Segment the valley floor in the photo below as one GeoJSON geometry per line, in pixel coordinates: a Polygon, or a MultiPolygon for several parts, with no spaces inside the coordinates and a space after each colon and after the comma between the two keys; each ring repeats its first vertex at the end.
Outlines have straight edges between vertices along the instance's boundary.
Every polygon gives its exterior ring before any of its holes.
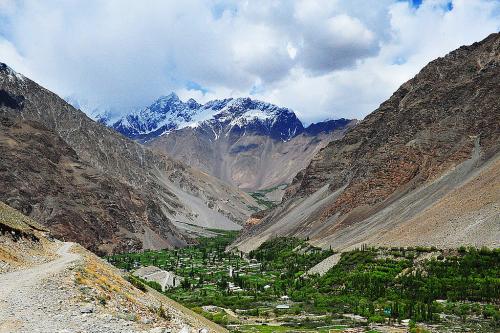
{"type": "MultiPolygon", "coordinates": [[[[344,253],[336,253],[314,247],[302,240],[291,238],[274,238],[247,255],[237,251],[227,252],[226,248],[236,236],[236,232],[221,232],[218,237],[201,239],[199,245],[177,250],[151,251],[118,255],[107,258],[111,263],[132,273],[139,267],[155,266],[173,273],[183,279],[178,287],[165,290],[165,294],[195,311],[235,332],[368,332],[494,332],[500,330],[500,283],[499,250],[463,248],[451,250],[421,247],[411,248],[364,248],[344,253]]],[[[143,280],[144,284],[160,289],[159,283],[143,280]]]]}

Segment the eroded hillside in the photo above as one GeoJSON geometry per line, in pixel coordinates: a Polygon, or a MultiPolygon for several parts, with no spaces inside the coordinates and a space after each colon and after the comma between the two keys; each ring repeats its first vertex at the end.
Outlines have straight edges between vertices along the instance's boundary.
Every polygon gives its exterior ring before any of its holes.
{"type": "Polygon", "coordinates": [[[445,247],[463,244],[497,246],[500,242],[500,218],[499,214],[500,186],[498,159],[500,136],[500,106],[498,98],[500,94],[500,33],[491,35],[481,42],[462,47],[428,64],[420,73],[400,87],[393,96],[339,140],[330,143],[316,155],[304,172],[299,173],[285,195],[286,200],[266,216],[261,222],[246,232],[236,244],[242,249],[251,250],[273,235],[293,235],[310,238],[313,243],[343,249],[359,246],[364,243],[373,244],[427,244],[445,247]],[[484,181],[486,186],[476,186],[484,181]]]}
{"type": "Polygon", "coordinates": [[[250,196],[204,173],[152,151],[93,121],[58,97],[5,65],[0,64],[0,114],[2,118],[2,139],[0,143],[3,155],[7,157],[2,159],[0,200],[7,202],[25,213],[36,217],[42,224],[51,226],[56,234],[81,243],[96,251],[108,253],[125,249],[158,248],[182,246],[189,242],[190,236],[184,230],[202,227],[237,230],[258,205],[250,196]]]}

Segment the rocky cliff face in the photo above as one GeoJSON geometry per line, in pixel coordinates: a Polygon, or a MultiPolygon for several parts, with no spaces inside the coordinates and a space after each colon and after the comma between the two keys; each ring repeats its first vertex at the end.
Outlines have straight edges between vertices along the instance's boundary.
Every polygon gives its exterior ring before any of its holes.
{"type": "Polygon", "coordinates": [[[126,249],[133,249],[181,246],[190,240],[177,227],[212,227],[230,229],[237,229],[249,215],[255,202],[251,197],[205,174],[150,150],[93,121],[52,93],[2,64],[0,68],[0,114],[2,118],[2,148],[0,199],[29,214],[36,215],[42,223],[50,224],[58,234],[79,242],[96,251],[111,252],[126,249]]]}
{"type": "MultiPolygon", "coordinates": [[[[441,233],[439,237],[428,237],[433,228],[420,228],[427,231],[418,235],[406,234],[406,244],[421,243],[434,239],[433,243],[442,246],[450,246],[463,243],[497,245],[500,239],[499,192],[499,171],[491,168],[497,164],[500,138],[500,34],[493,34],[481,42],[460,48],[430,63],[415,77],[401,86],[393,96],[339,140],[330,143],[316,155],[304,171],[297,175],[285,196],[287,200],[274,210],[256,227],[248,231],[238,244],[245,249],[251,248],[262,240],[276,234],[307,236],[320,245],[330,244],[341,249],[358,245],[364,242],[396,244],[404,233],[394,234],[392,240],[385,238],[391,229],[402,228],[425,212],[431,210],[442,200],[456,203],[465,187],[477,191],[476,196],[470,191],[463,197],[482,202],[456,220],[451,218],[456,209],[435,217],[441,233]],[[490,187],[478,188],[469,182],[479,182],[485,176],[496,185],[496,191],[490,187]]],[[[424,224],[432,222],[419,220],[424,224]]]]}

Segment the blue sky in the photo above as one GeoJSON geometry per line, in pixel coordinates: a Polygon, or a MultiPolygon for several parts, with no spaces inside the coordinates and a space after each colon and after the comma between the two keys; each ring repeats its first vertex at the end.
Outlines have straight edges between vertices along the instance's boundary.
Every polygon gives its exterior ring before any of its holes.
{"type": "Polygon", "coordinates": [[[292,108],[305,123],[339,117],[362,118],[390,96],[398,86],[416,74],[426,63],[460,46],[480,40],[500,29],[500,0],[413,0],[409,1],[381,0],[371,2],[369,7],[364,0],[260,0],[244,1],[222,0],[149,0],[146,7],[142,2],[125,0],[68,0],[26,1],[0,0],[0,60],[64,97],[73,96],[92,108],[110,109],[117,114],[151,103],[156,97],[174,91],[183,99],[194,98],[202,103],[215,98],[249,96],[292,108]]]}

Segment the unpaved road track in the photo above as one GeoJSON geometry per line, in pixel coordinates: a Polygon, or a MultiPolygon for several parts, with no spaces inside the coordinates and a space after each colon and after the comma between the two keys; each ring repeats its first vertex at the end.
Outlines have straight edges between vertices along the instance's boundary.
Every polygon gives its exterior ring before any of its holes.
{"type": "Polygon", "coordinates": [[[29,268],[0,275],[0,333],[23,332],[49,332],[50,327],[44,328],[43,318],[46,307],[53,305],[51,299],[54,295],[50,295],[50,290],[44,290],[43,285],[44,280],[54,275],[63,271],[73,263],[81,259],[80,255],[68,251],[74,243],[63,243],[56,253],[60,256],[52,261],[29,268]]]}
{"type": "MultiPolygon", "coordinates": [[[[0,304],[9,304],[9,301],[16,297],[16,293],[23,289],[32,287],[48,276],[62,271],[74,262],[82,258],[77,254],[68,252],[74,243],[63,243],[56,253],[61,256],[52,261],[28,269],[16,271],[0,275],[0,304]]],[[[1,317],[0,321],[4,319],[1,317]]]]}

